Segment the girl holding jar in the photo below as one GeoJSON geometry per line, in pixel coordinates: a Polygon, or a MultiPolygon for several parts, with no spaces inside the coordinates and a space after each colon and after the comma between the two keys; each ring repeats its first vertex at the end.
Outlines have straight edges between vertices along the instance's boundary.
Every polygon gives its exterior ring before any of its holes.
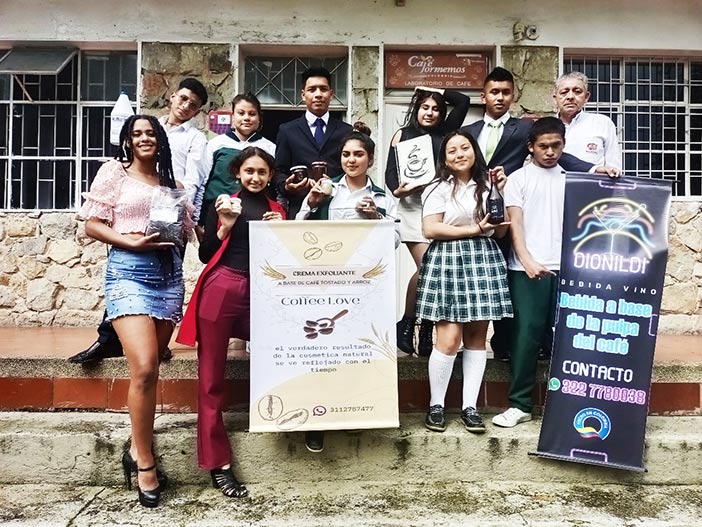
{"type": "Polygon", "coordinates": [[[200,468],[209,470],[214,488],[219,488],[226,497],[241,498],[249,494],[246,488],[233,474],[230,446],[222,416],[227,352],[230,337],[249,340],[250,331],[249,240],[248,222],[254,220],[272,221],[285,219],[282,207],[268,196],[268,186],[274,174],[275,159],[261,148],[251,146],[244,149],[230,164],[230,175],[237,180],[242,189],[234,195],[224,194],[217,197],[206,214],[204,237],[199,249],[200,260],[206,265],[197,282],[178,334],[177,341],[191,346],[198,342],[198,423],[197,432],[198,460],[200,468]]]}
{"type": "Polygon", "coordinates": [[[171,154],[166,133],[154,116],[134,115],[126,120],[120,134],[121,147],[117,158],[102,165],[90,187],[78,216],[86,219],[85,231],[87,235],[111,246],[106,265],[105,298],[107,317],[117,332],[129,365],[130,381],[127,401],[132,429],[130,447],[123,453],[122,462],[126,483],[131,490],[132,473],[136,473],[139,502],[146,507],[156,507],[166,483],[166,476],[157,471],[153,447],[153,435],[157,384],[159,372],[159,356],[167,347],[176,323],[181,319],[184,294],[181,256],[172,243],[158,241],[158,232],[145,237],[144,231],[149,219],[152,197],[159,187],[176,188],[171,162],[171,154]]]}
{"type": "MultiPolygon", "coordinates": [[[[296,220],[356,220],[363,219],[378,220],[386,218],[394,219],[396,212],[395,200],[386,194],[384,190],[374,184],[368,175],[368,169],[373,165],[375,144],[370,137],[370,129],[361,120],[353,124],[353,129],[341,142],[341,166],[344,173],[331,179],[325,177],[316,182],[303,202],[300,210],[296,216],[296,220]]],[[[322,452],[324,445],[324,431],[307,431],[305,435],[305,445],[310,452],[322,452]]],[[[395,248],[399,245],[399,228],[395,222],[395,248]]]]}

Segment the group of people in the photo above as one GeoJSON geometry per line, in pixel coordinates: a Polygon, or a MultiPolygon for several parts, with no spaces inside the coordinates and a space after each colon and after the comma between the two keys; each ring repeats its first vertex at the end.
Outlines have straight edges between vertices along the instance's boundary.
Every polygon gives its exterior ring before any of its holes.
{"type": "MultiPolygon", "coordinates": [[[[196,79],[184,79],[170,98],[170,112],[159,120],[143,114],[128,118],[121,131],[119,154],[100,168],[80,210],[88,235],[111,246],[106,267],[105,314],[96,343],[68,360],[82,364],[125,353],[131,375],[128,402],[133,437],[121,460],[129,489],[135,473],[140,504],[155,508],[168,479],[156,468],[153,431],[159,363],[171,357],[168,345],[176,325],[182,321],[176,341],[197,346],[199,376],[197,445],[199,467],[210,471],[212,482],[226,497],[246,497],[247,489],[233,474],[231,451],[222,416],[226,360],[229,338],[249,339],[249,221],[370,219],[396,218],[396,246],[404,242],[418,267],[406,292],[405,313],[397,327],[399,353],[429,355],[430,405],[424,424],[433,431],[445,431],[444,399],[457,353],[462,352],[463,372],[462,421],[469,431],[479,433],[486,429],[476,405],[487,359],[486,338],[489,322],[495,323],[494,349],[511,355],[510,409],[492,419],[497,426],[512,426],[531,418],[531,389],[534,384],[539,344],[551,330],[556,293],[565,182],[561,168],[618,175],[616,132],[612,136],[598,117],[581,111],[588,97],[587,79],[571,73],[558,80],[555,93],[560,118],[544,118],[534,123],[510,117],[509,110],[514,97],[514,79],[509,71],[498,67],[487,76],[481,97],[486,109],[484,119],[461,129],[471,101],[458,92],[417,88],[403,127],[393,136],[385,180],[389,193],[372,181],[367,172],[374,162],[375,148],[369,128],[360,121],[351,126],[330,116],[329,108],[333,95],[331,74],[323,68],[310,68],[302,74],[304,115],[280,126],[275,145],[260,134],[262,117],[260,102],[251,94],[237,95],[232,102],[232,130],[207,142],[191,121],[207,101],[207,90],[196,79]],[[146,233],[152,195],[161,187],[185,189],[192,204],[183,236],[193,229],[200,241],[199,258],[205,265],[184,315],[183,250],[146,233]],[[398,177],[394,145],[426,134],[431,137],[438,168],[431,184],[413,188],[398,177]],[[504,191],[505,221],[494,225],[485,209],[490,184],[504,191]],[[326,173],[317,181],[294,168],[311,166],[314,161],[326,162],[326,173]],[[577,147],[566,154],[568,133],[572,133],[577,147]],[[417,351],[414,345],[415,322],[420,324],[417,351]],[[504,322],[514,317],[514,328],[504,322]],[[576,149],[585,144],[586,155],[576,149]]],[[[323,450],[324,432],[306,432],[306,447],[315,453],[323,450]]]]}

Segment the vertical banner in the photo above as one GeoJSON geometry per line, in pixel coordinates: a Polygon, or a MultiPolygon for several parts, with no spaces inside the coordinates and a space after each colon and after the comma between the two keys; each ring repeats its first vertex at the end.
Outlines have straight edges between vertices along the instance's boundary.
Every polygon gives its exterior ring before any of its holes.
{"type": "Polygon", "coordinates": [[[251,319],[250,432],[399,427],[395,322],[395,266],[393,221],[312,221],[250,222],[251,319]]]}
{"type": "Polygon", "coordinates": [[[668,250],[668,226],[671,186],[667,181],[624,177],[615,181],[599,175],[567,174],[565,194],[563,236],[557,318],[547,397],[537,452],[539,456],[575,462],[609,466],[643,472],[643,452],[656,333],[668,250]]]}

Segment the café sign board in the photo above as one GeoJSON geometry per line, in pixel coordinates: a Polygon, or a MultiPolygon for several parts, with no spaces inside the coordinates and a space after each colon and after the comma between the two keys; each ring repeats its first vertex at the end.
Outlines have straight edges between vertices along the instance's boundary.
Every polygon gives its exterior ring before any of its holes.
{"type": "Polygon", "coordinates": [[[424,86],[436,88],[465,89],[479,89],[483,87],[483,82],[488,72],[488,59],[485,53],[461,53],[445,51],[422,52],[402,51],[387,51],[385,55],[385,88],[412,89],[416,86],[424,86]]]}

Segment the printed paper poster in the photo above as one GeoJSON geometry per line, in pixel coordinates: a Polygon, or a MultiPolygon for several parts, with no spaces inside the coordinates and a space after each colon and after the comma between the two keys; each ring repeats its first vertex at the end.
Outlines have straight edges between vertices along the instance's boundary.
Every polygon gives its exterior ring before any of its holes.
{"type": "Polygon", "coordinates": [[[395,324],[395,279],[394,230],[393,221],[352,221],[250,222],[251,258],[251,385],[250,432],[264,432],[399,427],[395,324]]]}

